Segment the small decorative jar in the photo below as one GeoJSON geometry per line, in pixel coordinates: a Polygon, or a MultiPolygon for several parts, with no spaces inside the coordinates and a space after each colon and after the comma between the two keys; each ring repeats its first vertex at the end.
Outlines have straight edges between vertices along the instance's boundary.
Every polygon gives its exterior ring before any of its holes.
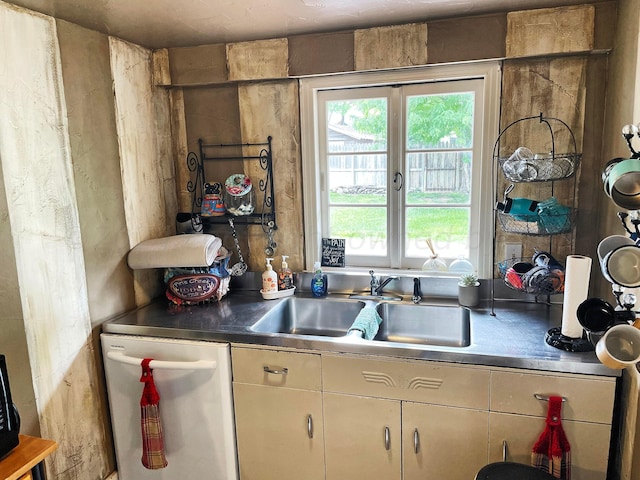
{"type": "Polygon", "coordinates": [[[243,174],[234,174],[226,179],[225,184],[224,199],[227,211],[231,214],[237,216],[250,215],[255,209],[255,195],[250,178],[243,174]]]}
{"type": "Polygon", "coordinates": [[[201,209],[201,214],[203,217],[218,216],[224,215],[226,211],[222,193],[222,186],[219,182],[211,184],[207,183],[204,185],[205,191],[201,209]]]}

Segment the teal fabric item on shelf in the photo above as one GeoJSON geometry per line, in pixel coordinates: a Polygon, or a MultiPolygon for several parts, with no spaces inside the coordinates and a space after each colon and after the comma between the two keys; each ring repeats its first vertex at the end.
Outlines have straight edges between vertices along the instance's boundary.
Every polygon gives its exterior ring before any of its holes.
{"type": "Polygon", "coordinates": [[[368,306],[361,310],[348,331],[348,333],[354,330],[361,331],[364,339],[372,340],[378,332],[378,326],[382,323],[382,319],[375,308],[376,307],[368,306]]]}
{"type": "Polygon", "coordinates": [[[539,202],[537,207],[539,219],[538,221],[541,228],[541,233],[555,234],[567,232],[571,230],[571,209],[568,207],[560,204],[555,197],[550,197],[549,199],[539,202]]]}

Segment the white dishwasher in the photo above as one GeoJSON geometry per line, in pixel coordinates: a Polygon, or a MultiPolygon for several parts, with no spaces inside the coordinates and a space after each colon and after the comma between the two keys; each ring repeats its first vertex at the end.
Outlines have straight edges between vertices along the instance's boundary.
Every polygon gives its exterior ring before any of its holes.
{"type": "Polygon", "coordinates": [[[189,479],[236,480],[238,476],[231,381],[230,348],[228,344],[209,342],[109,334],[102,333],[101,339],[115,446],[119,480],[166,480],[189,479]],[[143,388],[141,362],[145,357],[154,359],[150,365],[160,398],[159,405],[167,467],[150,471],[142,465],[142,441],[140,403],[143,388]]]}

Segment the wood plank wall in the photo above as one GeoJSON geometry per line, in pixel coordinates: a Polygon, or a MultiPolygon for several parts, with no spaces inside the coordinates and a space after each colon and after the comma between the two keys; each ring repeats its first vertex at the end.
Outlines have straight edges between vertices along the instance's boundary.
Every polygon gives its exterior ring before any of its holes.
{"type": "MultiPolygon", "coordinates": [[[[99,355],[94,348],[100,322],[108,316],[133,307],[162,290],[159,276],[137,277],[126,267],[126,251],[140,240],[173,233],[175,211],[191,208],[185,190],[184,155],[196,149],[199,136],[222,143],[257,141],[271,134],[274,138],[278,254],[289,254],[291,268],[300,271],[304,267],[301,168],[297,76],[355,71],[359,68],[386,68],[505,57],[515,49],[522,32],[512,30],[525,19],[545,26],[550,20],[571,24],[585,22],[569,43],[542,39],[534,58],[517,57],[505,60],[503,121],[548,110],[569,121],[584,149],[579,187],[581,216],[577,227],[576,252],[590,254],[600,234],[592,226],[604,202],[597,184],[600,171],[607,57],[600,55],[566,55],[576,44],[592,38],[594,50],[612,47],[616,2],[570,8],[516,13],[511,19],[501,14],[323,34],[303,35],[242,44],[211,45],[154,52],[0,2],[0,34],[4,63],[0,76],[0,161],[3,183],[0,196],[2,289],[3,332],[10,336],[10,353],[23,364],[15,368],[17,391],[25,395],[26,426],[62,443],[48,464],[53,479],[101,479],[113,469],[108,420],[98,375],[99,355]],[[248,66],[246,59],[266,52],[271,61],[248,66]],[[382,43],[387,58],[372,55],[371,41],[382,43]],[[527,91],[532,102],[517,101],[527,91]],[[593,25],[586,21],[593,7],[593,25]],[[151,88],[151,77],[161,88],[151,88]]],[[[260,227],[249,227],[242,234],[251,270],[263,270],[265,238],[260,227]]],[[[215,171],[221,180],[236,170],[235,165],[219,165],[215,171]]],[[[550,28],[549,37],[567,32],[550,28]]],[[[224,245],[232,245],[227,231],[224,245]]],[[[535,44],[535,31],[527,38],[535,44]]]]}
{"type": "Polygon", "coordinates": [[[153,52],[75,25],[0,2],[0,49],[5,67],[1,71],[0,155],[2,178],[0,208],[3,279],[0,306],[3,312],[0,351],[7,354],[12,386],[23,422],[22,431],[55,439],[61,447],[46,461],[48,476],[57,479],[103,480],[115,467],[98,339],[103,319],[143,304],[163,291],[159,272],[134,274],[126,265],[126,256],[131,247],[143,239],[173,234],[177,205],[169,91],[154,88],[153,52]]]}
{"type": "Polygon", "coordinates": [[[53,478],[89,478],[86,472],[92,472],[93,478],[102,478],[110,472],[106,460],[108,419],[104,417],[98,382],[99,377],[93,350],[85,268],[68,130],[68,116],[62,82],[56,24],[52,18],[34,14],[0,4],[0,42],[3,54],[3,73],[0,77],[0,103],[3,107],[0,117],[0,155],[12,241],[7,247],[14,251],[22,312],[41,434],[59,441],[60,447],[47,462],[53,478]]]}
{"type": "MultiPolygon", "coordinates": [[[[525,11],[323,34],[303,35],[286,38],[231,44],[169,49],[168,56],[172,92],[183,92],[187,149],[195,152],[197,137],[216,137],[223,142],[244,137],[247,128],[257,135],[291,136],[294,143],[299,143],[299,133],[276,123],[267,128],[263,112],[273,112],[274,97],[272,93],[255,96],[248,110],[242,97],[255,89],[283,89],[291,77],[498,58],[504,58],[501,128],[515,119],[541,113],[564,120],[575,133],[579,151],[583,149],[583,137],[588,136],[590,150],[583,152],[583,168],[575,189],[578,195],[583,187],[593,193],[592,181],[598,174],[601,139],[595,119],[601,118],[604,106],[604,84],[593,77],[595,71],[606,69],[606,57],[587,53],[612,46],[612,38],[606,34],[615,15],[615,2],[525,11]],[[239,111],[233,99],[237,95],[239,111]]],[[[279,186],[290,179],[275,175],[277,216],[287,219],[276,234],[279,254],[291,254],[290,265],[294,270],[304,269],[304,254],[297,245],[302,217],[302,194],[298,188],[286,193],[279,186]]],[[[550,245],[548,239],[507,236],[497,229],[498,253],[504,241],[521,241],[528,256],[536,248],[555,251],[560,258],[572,253],[592,254],[597,235],[582,222],[572,235],[559,237],[550,245]]],[[[263,268],[265,237],[250,229],[242,235],[250,240],[242,246],[250,252],[250,269],[259,271],[263,268]]],[[[274,165],[284,162],[291,166],[291,175],[300,176],[299,148],[280,151],[274,149],[274,165]]],[[[573,184],[555,185],[553,192],[561,202],[573,204],[573,184]]],[[[289,89],[291,97],[279,104],[277,109],[288,108],[293,119],[298,115],[297,90],[289,89]]],[[[183,158],[176,158],[180,179],[178,190],[184,190],[185,167],[183,158]]],[[[532,140],[520,134],[508,142],[506,147],[532,140]]],[[[559,149],[568,149],[566,132],[559,131],[559,149]]],[[[587,200],[588,215],[597,214],[598,202],[587,200]]],[[[551,187],[545,185],[536,197],[551,196],[551,187]]],[[[533,191],[524,187],[518,191],[518,196],[525,196],[533,191]]],[[[180,204],[180,209],[190,210],[189,202],[180,204]]],[[[292,184],[301,185],[303,180],[298,176],[292,184]]],[[[181,202],[188,197],[181,193],[181,202]]]]}
{"type": "MultiPolygon", "coordinates": [[[[152,52],[141,47],[110,37],[110,48],[111,68],[114,84],[117,137],[118,138],[124,209],[130,248],[145,240],[175,234],[175,221],[177,205],[174,164],[171,159],[174,149],[171,138],[170,104],[168,92],[161,89],[154,89],[150,82],[155,71],[152,52]]],[[[164,292],[161,269],[134,270],[134,288],[137,305],[143,305],[164,292]]]]}

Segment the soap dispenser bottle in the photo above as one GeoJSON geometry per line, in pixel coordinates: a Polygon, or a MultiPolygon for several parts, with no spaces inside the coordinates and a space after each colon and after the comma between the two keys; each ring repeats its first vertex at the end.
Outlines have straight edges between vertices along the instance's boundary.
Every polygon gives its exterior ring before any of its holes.
{"type": "Polygon", "coordinates": [[[271,262],[274,258],[266,258],[266,269],[262,275],[262,292],[264,293],[277,292],[278,288],[278,275],[273,269],[271,262]]]}
{"type": "Polygon", "coordinates": [[[327,295],[328,291],[328,286],[327,275],[322,272],[320,262],[315,262],[313,267],[314,273],[311,282],[311,289],[313,296],[318,297],[323,297],[327,295]]]}
{"type": "Polygon", "coordinates": [[[291,270],[288,265],[287,260],[288,256],[282,255],[282,264],[280,272],[278,276],[278,290],[285,290],[293,288],[294,284],[293,279],[293,274],[291,270]]]}

